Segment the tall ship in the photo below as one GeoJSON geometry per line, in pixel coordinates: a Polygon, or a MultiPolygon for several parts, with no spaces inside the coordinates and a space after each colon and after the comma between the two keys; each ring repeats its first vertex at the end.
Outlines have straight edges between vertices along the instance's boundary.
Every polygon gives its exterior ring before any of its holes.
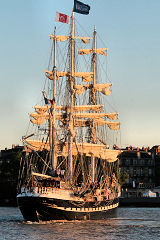
{"type": "Polygon", "coordinates": [[[49,35],[52,43],[51,52],[48,69],[44,71],[46,76],[45,85],[42,92],[42,99],[40,104],[34,106],[34,112],[30,114],[30,130],[22,140],[24,144],[24,153],[20,165],[17,200],[20,210],[25,220],[29,221],[50,220],[58,220],[62,219],[71,220],[76,220],[101,219],[107,217],[118,208],[120,193],[120,186],[118,182],[119,170],[118,156],[121,152],[116,148],[111,148],[107,142],[110,132],[119,130],[118,112],[107,112],[106,107],[107,98],[111,93],[111,82],[99,81],[105,76],[99,72],[103,67],[98,57],[105,58],[108,48],[97,48],[97,33],[95,25],[92,37],[79,35],[75,26],[75,12],[88,15],[90,7],[82,2],[75,0],[71,18],[64,14],[57,13],[57,21],[70,24],[61,24],[61,31],[63,26],[69,27],[69,31],[64,35],[59,34],[55,26],[53,34],[49,35]]]}

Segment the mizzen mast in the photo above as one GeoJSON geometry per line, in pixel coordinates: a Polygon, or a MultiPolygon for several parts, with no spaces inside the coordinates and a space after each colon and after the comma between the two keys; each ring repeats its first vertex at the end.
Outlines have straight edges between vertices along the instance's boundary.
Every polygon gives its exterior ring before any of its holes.
{"type": "MultiPolygon", "coordinates": [[[[96,73],[97,61],[96,63],[97,57],[96,52],[93,52],[93,84],[92,93],[92,97],[91,101],[92,99],[92,104],[95,105],[96,103],[96,98],[95,89],[96,77],[96,73]]],[[[97,32],[96,31],[96,26],[95,24],[94,31],[94,46],[93,46],[96,51],[97,40],[96,37],[97,32]]]]}

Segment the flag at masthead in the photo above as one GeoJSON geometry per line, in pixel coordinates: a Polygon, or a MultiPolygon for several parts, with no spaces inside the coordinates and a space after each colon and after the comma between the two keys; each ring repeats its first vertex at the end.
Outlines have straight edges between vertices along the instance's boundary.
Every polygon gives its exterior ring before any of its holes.
{"type": "Polygon", "coordinates": [[[90,10],[90,6],[81,2],[77,0],[74,0],[74,5],[73,12],[76,12],[82,14],[88,15],[90,10]]]}

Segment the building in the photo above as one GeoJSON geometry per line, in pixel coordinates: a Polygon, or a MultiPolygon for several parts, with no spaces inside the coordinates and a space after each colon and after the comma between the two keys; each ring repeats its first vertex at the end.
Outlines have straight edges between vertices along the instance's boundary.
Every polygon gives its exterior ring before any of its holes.
{"type": "Polygon", "coordinates": [[[19,165],[22,152],[23,148],[22,146],[17,146],[13,145],[11,149],[7,149],[3,150],[0,151],[0,194],[0,205],[16,205],[16,192],[18,177],[19,165]]]}
{"type": "Polygon", "coordinates": [[[140,189],[151,189],[155,187],[156,183],[156,175],[155,160],[155,156],[152,151],[148,148],[147,149],[141,148],[143,149],[137,149],[139,148],[133,149],[132,147],[125,149],[124,149],[120,156],[120,168],[121,174],[126,173],[129,175],[129,178],[125,185],[122,186],[122,195],[132,196],[136,196],[140,194],[141,193],[140,189]]]}
{"type": "Polygon", "coordinates": [[[151,150],[152,150],[152,154],[155,160],[155,180],[157,188],[159,185],[160,187],[160,147],[158,144],[157,146],[153,146],[151,150]]]}

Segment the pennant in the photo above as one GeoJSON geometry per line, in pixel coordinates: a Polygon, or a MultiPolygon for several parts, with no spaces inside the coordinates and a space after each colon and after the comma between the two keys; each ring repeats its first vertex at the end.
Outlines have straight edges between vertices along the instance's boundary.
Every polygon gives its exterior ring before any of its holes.
{"type": "Polygon", "coordinates": [[[88,15],[89,14],[90,6],[81,2],[77,0],[74,0],[74,6],[73,11],[78,13],[88,15]]]}
{"type": "Polygon", "coordinates": [[[58,12],[56,12],[56,21],[69,24],[69,16],[58,12]]]}

